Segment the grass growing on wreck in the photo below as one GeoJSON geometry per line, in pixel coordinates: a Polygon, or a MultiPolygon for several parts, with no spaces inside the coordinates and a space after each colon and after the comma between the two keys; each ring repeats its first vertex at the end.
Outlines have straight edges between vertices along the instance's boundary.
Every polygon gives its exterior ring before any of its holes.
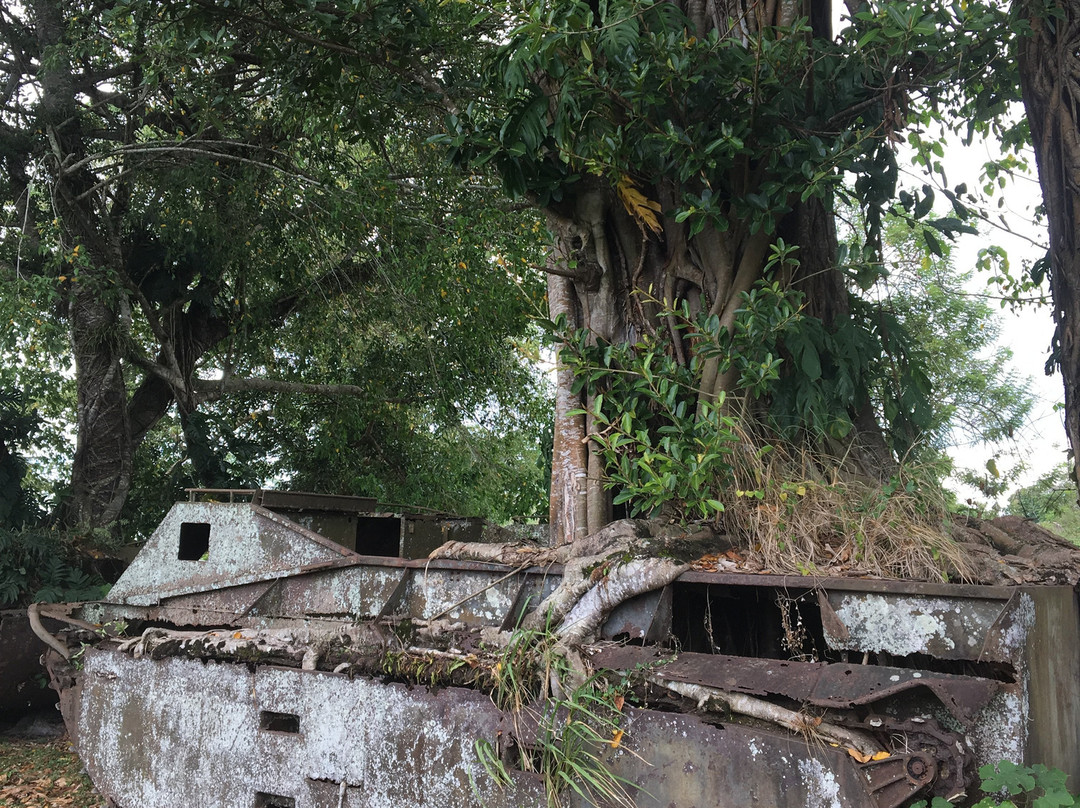
{"type": "Polygon", "coordinates": [[[82,770],[82,764],[67,740],[61,739],[44,743],[22,740],[0,739],[0,807],[5,808],[98,808],[103,802],[82,770]]]}
{"type": "MultiPolygon", "coordinates": [[[[491,697],[496,706],[513,716],[516,741],[510,751],[516,768],[542,776],[550,808],[564,808],[571,792],[590,804],[599,804],[621,808],[632,808],[636,803],[630,793],[636,786],[610,770],[604,759],[606,754],[620,747],[624,733],[622,709],[624,702],[622,691],[597,675],[575,685],[575,676],[550,627],[542,631],[518,628],[496,662],[491,674],[491,697]]],[[[504,755],[487,739],[478,739],[474,747],[481,766],[498,786],[507,786],[513,782],[504,755]]]]}

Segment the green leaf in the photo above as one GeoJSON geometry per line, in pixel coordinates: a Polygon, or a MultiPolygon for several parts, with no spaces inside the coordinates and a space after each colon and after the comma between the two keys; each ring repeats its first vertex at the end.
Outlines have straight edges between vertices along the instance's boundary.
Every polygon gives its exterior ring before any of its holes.
{"type": "Polygon", "coordinates": [[[929,251],[933,254],[939,257],[944,257],[944,249],[939,239],[928,230],[922,230],[922,236],[929,251]]]}
{"type": "Polygon", "coordinates": [[[881,35],[880,30],[875,28],[868,31],[861,36],[857,41],[856,45],[858,49],[862,49],[867,45],[879,39],[881,35]]]}
{"type": "Polygon", "coordinates": [[[822,369],[821,365],[820,356],[816,347],[811,342],[806,342],[802,353],[800,365],[801,371],[808,381],[816,381],[821,378],[822,369]]]}
{"type": "Polygon", "coordinates": [[[988,765],[979,768],[979,774],[982,779],[981,787],[984,792],[993,793],[1004,791],[1011,795],[1017,795],[1032,790],[1036,784],[1035,779],[1026,767],[1020,766],[1008,760],[1001,760],[996,767],[988,765]]]}

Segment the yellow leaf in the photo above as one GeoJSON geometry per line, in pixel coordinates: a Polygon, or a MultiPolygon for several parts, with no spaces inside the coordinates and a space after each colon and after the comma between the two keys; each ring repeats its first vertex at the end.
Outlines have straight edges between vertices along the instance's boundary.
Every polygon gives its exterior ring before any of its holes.
{"type": "Polygon", "coordinates": [[[624,735],[624,731],[620,729],[613,731],[613,737],[609,744],[613,749],[617,749],[621,745],[621,741],[624,735]]]}
{"type": "Polygon", "coordinates": [[[866,763],[871,760],[871,756],[863,754],[854,748],[848,747],[846,750],[849,755],[860,763],[866,763]]]}
{"type": "Polygon", "coordinates": [[[881,751],[874,754],[871,759],[875,761],[883,760],[892,756],[886,751],[881,751]]]}
{"type": "Polygon", "coordinates": [[[659,202],[653,201],[639,191],[631,178],[623,175],[617,186],[617,192],[626,209],[639,224],[658,235],[662,234],[662,227],[657,216],[661,209],[659,202]]]}
{"type": "Polygon", "coordinates": [[[801,485],[797,487],[796,492],[798,496],[805,496],[807,492],[805,486],[801,485]]]}

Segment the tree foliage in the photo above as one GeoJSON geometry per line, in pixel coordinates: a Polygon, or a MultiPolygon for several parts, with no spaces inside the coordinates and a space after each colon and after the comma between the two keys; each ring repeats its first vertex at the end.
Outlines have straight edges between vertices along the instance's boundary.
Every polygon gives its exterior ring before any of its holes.
{"type": "MultiPolygon", "coordinates": [[[[627,479],[611,437],[639,460],[662,443],[691,445],[694,457],[713,457],[694,443],[720,419],[738,414],[745,432],[819,454],[839,458],[848,475],[883,481],[921,444],[940,442],[947,418],[932,384],[930,341],[920,344],[890,306],[865,294],[889,276],[884,244],[890,214],[915,226],[918,256],[945,258],[949,238],[974,231],[975,197],[963,186],[947,186],[941,141],[926,130],[956,126],[950,116],[977,109],[987,122],[1005,115],[1008,83],[999,74],[1002,36],[1014,47],[1018,21],[993,4],[952,4],[931,8],[904,2],[852,4],[844,29],[830,36],[827,4],[776,4],[767,11],[730,4],[612,2],[595,5],[567,0],[526,4],[517,15],[508,41],[493,57],[488,71],[498,105],[472,106],[450,116],[446,142],[455,160],[498,167],[509,193],[528,196],[546,209],[556,241],[549,284],[553,318],[564,317],[579,376],[572,396],[556,415],[555,459],[574,469],[588,468],[584,498],[567,477],[552,510],[561,537],[596,529],[609,516],[602,489],[603,469],[627,479]],[[629,429],[613,429],[625,416],[619,382],[598,372],[605,367],[622,376],[660,355],[677,365],[668,376],[690,400],[653,402],[644,432],[631,405],[629,429]],[[896,146],[909,128],[917,162],[931,175],[920,190],[899,190],[896,146]],[[761,292],[769,287],[789,296],[800,316],[789,319],[780,304],[764,317],[784,324],[782,331],[758,328],[761,292]],[[859,232],[845,244],[838,243],[831,214],[840,199],[858,208],[859,232]],[[728,348],[742,329],[756,331],[756,373],[747,374],[728,348]],[[588,457],[572,449],[586,434],[595,437],[588,457]],[[681,428],[656,415],[662,409],[687,423],[681,428]],[[792,260],[770,261],[778,248],[791,251],[792,260]],[[934,211],[939,196],[950,205],[946,215],[934,211]]],[[[723,501],[723,482],[699,482],[701,501],[723,501]]],[[[659,394],[645,375],[638,379],[646,399],[659,394]]],[[[668,479],[694,472],[669,468],[668,479]]],[[[998,130],[1017,141],[1022,130],[998,130]]]]}
{"type": "Polygon", "coordinates": [[[983,317],[931,274],[955,234],[972,231],[980,204],[973,190],[949,185],[939,132],[992,133],[1011,148],[1026,142],[1030,128],[1007,117],[1020,85],[1015,60],[1058,12],[959,1],[930,8],[903,0],[854,4],[834,37],[827,3],[716,4],[557,0],[480,7],[410,2],[125,2],[83,5],[61,0],[0,11],[6,95],[0,121],[6,222],[3,231],[5,312],[19,327],[3,337],[8,379],[25,387],[45,416],[45,435],[59,448],[71,435],[60,414],[73,409],[78,440],[60,514],[68,524],[114,525],[132,489],[142,502],[167,500],[182,485],[254,485],[269,481],[467,510],[535,513],[545,458],[537,446],[545,395],[522,361],[536,350],[528,317],[543,304],[539,266],[547,271],[549,312],[581,373],[560,372],[552,455],[557,508],[588,510],[563,536],[597,526],[611,515],[606,473],[627,475],[613,441],[684,458],[657,478],[690,477],[704,502],[723,503],[727,482],[688,463],[725,454],[734,432],[836,458],[847,474],[887,482],[902,459],[943,443],[956,418],[979,413],[972,428],[998,437],[1015,429],[1024,397],[991,373],[1000,356],[971,359],[957,377],[944,358],[986,350],[973,328],[983,317]],[[908,222],[901,251],[932,268],[901,283],[888,258],[890,216],[908,222]],[[905,138],[928,177],[922,188],[899,189],[896,143],[905,138]],[[838,237],[832,214],[841,201],[858,210],[853,231],[838,237]],[[968,339],[948,346],[932,332],[944,328],[968,339]],[[542,258],[545,224],[555,248],[542,258]]]}
{"type": "Polygon", "coordinates": [[[505,453],[511,489],[535,491],[541,471],[520,435],[533,431],[545,393],[521,357],[532,336],[527,322],[543,294],[525,268],[537,259],[535,218],[506,206],[480,172],[467,179],[452,173],[426,141],[439,124],[446,102],[416,74],[432,49],[463,68],[474,58],[475,47],[461,35],[465,10],[390,3],[315,13],[305,4],[108,3],[86,5],[49,0],[3,11],[5,99],[2,126],[6,222],[3,232],[5,313],[16,327],[5,336],[6,376],[25,387],[45,414],[54,446],[68,441],[74,419],[78,442],[56,515],[69,525],[115,526],[132,486],[152,498],[155,474],[173,485],[251,485],[272,481],[339,488],[441,507],[470,508],[463,478],[505,453]],[[453,487],[437,486],[425,464],[461,470],[453,487]],[[425,473],[427,485],[403,484],[425,473]]]}
{"type": "Polygon", "coordinates": [[[83,569],[63,535],[37,527],[42,512],[33,490],[25,484],[27,465],[21,451],[31,446],[39,424],[36,415],[29,410],[21,391],[14,389],[0,389],[0,608],[26,604],[30,601],[84,600],[102,595],[101,577],[83,569]]]}

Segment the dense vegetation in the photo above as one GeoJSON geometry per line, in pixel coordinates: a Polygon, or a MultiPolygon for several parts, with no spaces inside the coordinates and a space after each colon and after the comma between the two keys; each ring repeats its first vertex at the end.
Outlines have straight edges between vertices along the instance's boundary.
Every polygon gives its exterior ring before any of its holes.
{"type": "Polygon", "coordinates": [[[1051,59],[1071,59],[1071,4],[957,2],[930,8],[900,0],[852,4],[835,32],[828,3],[717,4],[558,0],[483,6],[388,0],[366,2],[38,1],[0,10],[0,160],[4,218],[0,243],[2,388],[22,391],[37,417],[29,478],[46,522],[74,541],[114,542],[144,533],[181,488],[274,485],[357,494],[502,518],[539,515],[548,503],[558,538],[581,537],[624,509],[754,526],[741,505],[786,502],[789,492],[838,484],[907,495],[940,484],[950,435],[962,427],[992,441],[1012,434],[1030,402],[991,349],[988,309],[966,300],[948,262],[950,237],[975,230],[997,180],[1016,167],[1018,150],[1035,145],[1054,250],[1026,275],[1009,275],[1002,251],[988,248],[984,260],[1015,295],[1049,280],[1060,325],[1053,357],[1065,373],[1067,421],[1076,423],[1071,235],[1072,124],[1046,99],[1061,90],[1051,59]],[[986,165],[986,189],[950,184],[942,157],[945,134],[996,138],[1004,156],[986,165]],[[553,400],[539,365],[544,338],[564,347],[553,400]],[[899,186],[900,141],[926,182],[899,186]]]}

